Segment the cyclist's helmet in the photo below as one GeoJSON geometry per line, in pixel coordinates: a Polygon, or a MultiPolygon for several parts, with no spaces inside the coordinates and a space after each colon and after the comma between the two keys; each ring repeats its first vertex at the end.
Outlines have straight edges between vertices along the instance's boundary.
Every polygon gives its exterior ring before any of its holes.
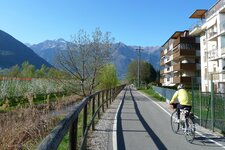
{"type": "Polygon", "coordinates": [[[178,91],[180,89],[184,89],[185,88],[184,84],[179,84],[177,87],[178,91]]]}

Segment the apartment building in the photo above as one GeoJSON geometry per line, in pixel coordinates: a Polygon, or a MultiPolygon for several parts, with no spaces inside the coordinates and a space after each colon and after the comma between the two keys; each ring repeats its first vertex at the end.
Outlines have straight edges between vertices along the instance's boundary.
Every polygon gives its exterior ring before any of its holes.
{"type": "Polygon", "coordinates": [[[201,65],[201,83],[202,91],[205,92],[211,91],[212,88],[214,88],[214,91],[218,93],[225,93],[225,0],[218,0],[210,9],[206,10],[197,10],[189,17],[192,18],[197,18],[198,22],[196,23],[190,28],[189,33],[192,36],[198,36],[200,37],[201,65]],[[211,82],[215,84],[212,86],[211,82]]]}
{"type": "Polygon", "coordinates": [[[164,86],[174,86],[181,83],[185,84],[187,86],[191,86],[192,78],[195,77],[200,77],[200,42],[198,37],[193,37],[189,36],[189,32],[190,31],[187,30],[183,31],[176,31],[165,43],[162,47],[160,64],[161,68],[160,73],[160,83],[164,86]]]}

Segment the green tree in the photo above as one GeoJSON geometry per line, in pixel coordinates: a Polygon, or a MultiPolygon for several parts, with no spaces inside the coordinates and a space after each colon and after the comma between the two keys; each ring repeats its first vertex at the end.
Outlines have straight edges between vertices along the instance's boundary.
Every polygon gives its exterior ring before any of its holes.
{"type": "Polygon", "coordinates": [[[118,78],[115,66],[112,64],[108,64],[106,65],[102,68],[101,69],[98,74],[99,86],[102,89],[110,88],[115,87],[118,83],[118,78]]]}
{"type": "Polygon", "coordinates": [[[19,64],[12,66],[9,70],[8,75],[12,77],[18,77],[20,74],[20,67],[17,65],[19,64]]]}
{"type": "Polygon", "coordinates": [[[68,73],[55,68],[49,68],[47,73],[46,76],[47,78],[58,79],[70,79],[71,77],[69,73],[68,75],[68,73]]]}
{"type": "Polygon", "coordinates": [[[43,64],[42,64],[41,68],[36,70],[35,72],[36,76],[36,77],[41,78],[47,77],[47,75],[49,68],[47,67],[43,64]]]}
{"type": "Polygon", "coordinates": [[[24,61],[26,62],[23,62],[21,72],[21,76],[24,77],[34,77],[35,73],[35,66],[31,64],[30,65],[28,61],[24,61]]]}
{"type": "MultiPolygon", "coordinates": [[[[151,82],[154,82],[156,79],[156,72],[153,66],[149,63],[145,61],[140,61],[140,80],[142,84],[143,82],[147,84],[151,82]]],[[[138,77],[138,62],[139,61],[135,60],[133,61],[128,65],[128,69],[127,78],[130,83],[137,83],[138,77]]]]}

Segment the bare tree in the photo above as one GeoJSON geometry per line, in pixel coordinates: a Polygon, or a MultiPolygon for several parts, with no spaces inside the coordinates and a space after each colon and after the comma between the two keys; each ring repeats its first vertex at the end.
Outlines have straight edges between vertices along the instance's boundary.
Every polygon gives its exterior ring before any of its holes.
{"type": "Polygon", "coordinates": [[[72,81],[71,79],[66,81],[66,84],[69,84],[71,89],[74,89],[74,91],[81,92],[83,96],[90,95],[98,84],[96,79],[98,71],[107,63],[111,60],[110,59],[112,51],[112,44],[114,40],[114,39],[110,37],[110,33],[109,32],[103,33],[102,32],[98,27],[92,34],[90,37],[84,30],[80,30],[76,35],[72,36],[72,40],[71,42],[67,44],[67,49],[63,51],[59,52],[56,59],[58,64],[64,71],[68,72],[72,77],[72,81]],[[81,86],[78,89],[77,86],[81,86]]]}

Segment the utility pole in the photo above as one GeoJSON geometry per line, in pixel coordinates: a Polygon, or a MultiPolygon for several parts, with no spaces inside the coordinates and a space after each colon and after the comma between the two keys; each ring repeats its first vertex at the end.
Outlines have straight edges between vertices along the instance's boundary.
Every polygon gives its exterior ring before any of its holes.
{"type": "Polygon", "coordinates": [[[142,49],[141,49],[140,45],[138,49],[136,49],[138,52],[138,88],[140,88],[140,61],[141,57],[140,59],[141,54],[141,50],[144,50],[142,49]]]}

